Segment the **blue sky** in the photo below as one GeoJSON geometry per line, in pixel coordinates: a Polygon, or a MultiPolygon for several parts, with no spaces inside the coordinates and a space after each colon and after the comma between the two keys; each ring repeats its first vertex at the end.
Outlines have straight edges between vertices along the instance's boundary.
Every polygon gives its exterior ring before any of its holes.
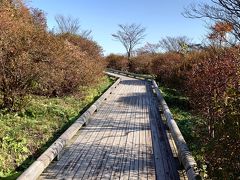
{"type": "MultiPolygon", "coordinates": [[[[197,43],[201,42],[207,32],[204,21],[197,19],[189,19],[182,16],[181,13],[185,10],[183,9],[195,0],[31,0],[30,6],[39,8],[46,12],[48,23],[48,27],[51,29],[56,26],[54,18],[58,13],[67,16],[71,16],[75,18],[79,18],[82,29],[91,29],[93,38],[99,44],[103,47],[105,55],[112,53],[124,53],[125,51],[121,44],[118,42],[113,40],[111,34],[115,33],[118,29],[118,24],[126,24],[136,23],[146,27],[146,37],[142,44],[142,46],[145,42],[156,43],[162,38],[168,36],[181,36],[185,35],[193,39],[197,43]]],[[[206,2],[208,0],[201,0],[206,2]]]]}

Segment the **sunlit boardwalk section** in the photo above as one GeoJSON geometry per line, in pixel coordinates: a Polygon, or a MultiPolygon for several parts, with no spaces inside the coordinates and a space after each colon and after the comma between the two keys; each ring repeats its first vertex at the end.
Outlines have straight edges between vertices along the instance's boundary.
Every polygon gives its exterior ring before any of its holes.
{"type": "Polygon", "coordinates": [[[179,179],[176,167],[168,143],[165,139],[165,135],[158,110],[158,106],[156,100],[149,82],[126,77],[122,77],[122,80],[117,88],[102,105],[98,111],[94,115],[86,126],[80,130],[69,145],[65,149],[59,160],[54,162],[45,170],[40,179],[135,179],[179,179]]]}

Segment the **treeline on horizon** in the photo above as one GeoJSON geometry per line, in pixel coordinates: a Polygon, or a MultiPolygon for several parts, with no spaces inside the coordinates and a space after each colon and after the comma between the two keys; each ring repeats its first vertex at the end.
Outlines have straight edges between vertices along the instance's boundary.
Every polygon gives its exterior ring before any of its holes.
{"type": "Polygon", "coordinates": [[[239,151],[240,147],[240,48],[237,42],[239,37],[231,36],[231,42],[236,42],[234,45],[229,43],[228,38],[234,27],[228,22],[223,22],[217,21],[210,29],[210,33],[204,45],[193,45],[187,37],[168,37],[164,38],[157,44],[148,43],[134,52],[131,58],[123,55],[111,54],[105,58],[108,63],[107,67],[119,70],[143,74],[150,74],[154,75],[158,82],[164,86],[176,89],[186,95],[189,99],[190,105],[193,113],[199,115],[201,118],[193,129],[192,134],[200,140],[200,144],[196,144],[197,149],[199,155],[198,159],[202,169],[207,164],[207,172],[208,178],[217,179],[234,179],[239,177],[240,167],[239,151]],[[160,46],[166,52],[159,52],[160,46]]]}
{"type": "Polygon", "coordinates": [[[0,87],[0,108],[9,111],[18,111],[25,106],[25,99],[30,94],[48,96],[62,96],[77,93],[81,85],[91,85],[97,82],[103,77],[103,72],[105,65],[103,60],[102,49],[97,43],[88,38],[75,34],[66,32],[64,33],[54,33],[47,30],[46,18],[43,11],[33,8],[29,8],[20,0],[15,1],[1,0],[0,3],[0,87]]]}

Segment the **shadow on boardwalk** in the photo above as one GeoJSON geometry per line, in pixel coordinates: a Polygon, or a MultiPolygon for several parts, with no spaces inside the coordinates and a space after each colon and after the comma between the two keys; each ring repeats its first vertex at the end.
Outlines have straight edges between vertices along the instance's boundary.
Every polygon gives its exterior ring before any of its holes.
{"type": "Polygon", "coordinates": [[[160,123],[160,117],[154,95],[153,94],[149,82],[145,81],[128,78],[123,78],[117,89],[106,101],[90,120],[86,127],[82,128],[77,134],[69,145],[65,149],[59,161],[52,163],[40,177],[44,179],[132,179],[179,179],[172,154],[169,150],[168,142],[165,141],[164,136],[165,131],[160,123]]]}

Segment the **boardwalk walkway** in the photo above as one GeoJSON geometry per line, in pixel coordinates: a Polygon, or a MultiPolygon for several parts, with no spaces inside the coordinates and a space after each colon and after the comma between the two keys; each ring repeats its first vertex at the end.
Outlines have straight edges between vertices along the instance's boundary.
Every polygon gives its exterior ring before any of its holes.
{"type": "Polygon", "coordinates": [[[177,169],[168,143],[165,139],[166,135],[164,130],[164,126],[161,123],[161,118],[158,111],[158,106],[156,98],[153,93],[150,82],[122,76],[122,80],[117,88],[101,106],[99,110],[92,116],[88,124],[81,129],[65,149],[61,157],[58,161],[54,161],[44,172],[39,179],[130,179],[168,179],[170,180],[179,179],[177,169]]]}

